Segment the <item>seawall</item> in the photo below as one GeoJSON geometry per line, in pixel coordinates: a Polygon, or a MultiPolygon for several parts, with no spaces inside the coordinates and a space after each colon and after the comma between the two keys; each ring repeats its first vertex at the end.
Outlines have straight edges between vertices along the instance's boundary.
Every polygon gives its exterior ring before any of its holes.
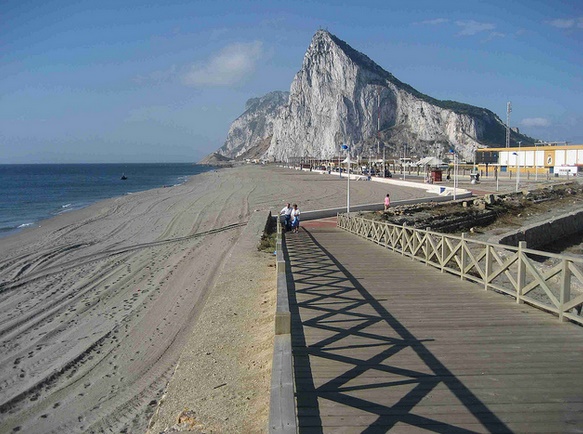
{"type": "Polygon", "coordinates": [[[501,244],[513,246],[518,246],[519,241],[526,241],[528,248],[535,249],[540,248],[560,239],[568,237],[583,231],[583,210],[577,210],[542,222],[536,223],[523,227],[518,230],[502,234],[499,236],[491,238],[490,241],[501,244]]]}

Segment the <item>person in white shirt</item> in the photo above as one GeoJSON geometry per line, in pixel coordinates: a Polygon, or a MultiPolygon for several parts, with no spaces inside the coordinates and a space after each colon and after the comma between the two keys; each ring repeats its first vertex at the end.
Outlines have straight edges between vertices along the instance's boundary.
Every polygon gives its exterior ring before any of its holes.
{"type": "Polygon", "coordinates": [[[300,220],[300,211],[297,204],[294,204],[291,213],[291,220],[292,218],[291,225],[292,230],[294,233],[298,233],[300,220]]]}
{"type": "Polygon", "coordinates": [[[291,230],[291,218],[292,208],[290,204],[289,203],[280,211],[280,215],[284,215],[284,220],[285,230],[287,231],[291,230]]]}

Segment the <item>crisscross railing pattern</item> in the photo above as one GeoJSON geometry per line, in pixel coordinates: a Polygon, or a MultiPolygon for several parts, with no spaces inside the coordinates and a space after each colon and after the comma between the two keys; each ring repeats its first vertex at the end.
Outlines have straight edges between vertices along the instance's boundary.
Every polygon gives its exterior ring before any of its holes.
{"type": "Polygon", "coordinates": [[[482,285],[485,290],[494,290],[513,296],[518,303],[526,303],[557,315],[561,321],[569,320],[583,325],[581,310],[583,303],[583,258],[545,252],[527,248],[525,242],[521,242],[518,247],[502,245],[469,239],[465,235],[457,236],[376,221],[349,214],[339,214],[337,221],[338,227],[399,253],[458,276],[463,279],[482,285]]]}

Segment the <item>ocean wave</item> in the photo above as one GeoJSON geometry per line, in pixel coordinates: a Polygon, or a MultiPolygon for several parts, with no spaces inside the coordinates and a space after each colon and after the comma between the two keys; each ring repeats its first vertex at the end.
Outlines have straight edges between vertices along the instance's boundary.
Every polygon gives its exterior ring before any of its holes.
{"type": "Polygon", "coordinates": [[[26,223],[22,224],[16,227],[19,229],[33,226],[35,224],[33,223],[26,223]]]}
{"type": "Polygon", "coordinates": [[[77,202],[73,203],[69,203],[65,205],[61,205],[61,208],[57,210],[53,210],[51,213],[52,216],[65,214],[66,213],[78,210],[90,204],[90,202],[77,202]]]}
{"type": "Polygon", "coordinates": [[[75,210],[74,208],[70,207],[61,210],[55,213],[52,214],[55,215],[59,215],[70,212],[75,210]]]}
{"type": "Polygon", "coordinates": [[[178,180],[178,184],[174,184],[177,185],[182,185],[186,183],[190,177],[190,176],[187,175],[185,176],[178,177],[177,182],[178,180]]]}

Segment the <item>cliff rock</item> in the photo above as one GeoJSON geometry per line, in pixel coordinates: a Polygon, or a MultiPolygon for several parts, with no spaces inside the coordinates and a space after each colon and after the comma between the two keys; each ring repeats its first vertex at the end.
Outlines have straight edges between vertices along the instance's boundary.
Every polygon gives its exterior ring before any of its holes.
{"type": "MultiPolygon", "coordinates": [[[[314,36],[303,60],[302,66],[292,82],[289,97],[283,92],[269,94],[262,98],[250,100],[243,115],[236,120],[231,127],[227,140],[218,153],[234,158],[244,154],[259,156],[272,160],[289,160],[303,157],[330,158],[341,154],[340,144],[350,144],[352,156],[380,156],[384,152],[388,159],[405,155],[422,157],[428,155],[442,157],[453,148],[463,159],[473,160],[475,148],[492,146],[505,146],[506,125],[492,112],[486,109],[451,101],[440,101],[425,95],[394,77],[366,56],[325,30],[319,30],[314,36]]],[[[511,143],[521,140],[524,144],[532,143],[532,139],[512,131],[511,143]]]]}
{"type": "Polygon", "coordinates": [[[214,152],[209,155],[205,157],[197,163],[201,165],[218,166],[230,165],[232,163],[233,159],[214,152]]]}
{"type": "Polygon", "coordinates": [[[224,144],[216,153],[233,159],[256,158],[262,156],[268,149],[273,131],[273,122],[277,115],[288,99],[289,93],[280,91],[274,91],[262,97],[249,99],[246,104],[245,112],[232,123],[226,140],[224,144]]]}

